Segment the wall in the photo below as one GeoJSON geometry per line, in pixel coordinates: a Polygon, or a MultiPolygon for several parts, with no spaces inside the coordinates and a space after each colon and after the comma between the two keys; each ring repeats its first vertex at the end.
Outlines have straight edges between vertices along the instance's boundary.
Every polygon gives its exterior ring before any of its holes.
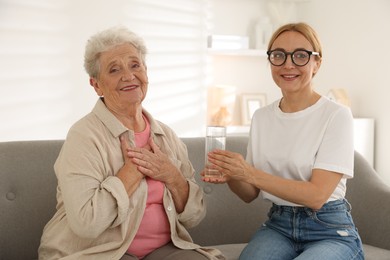
{"type": "Polygon", "coordinates": [[[388,49],[390,45],[390,17],[388,13],[390,9],[390,1],[384,0],[345,0],[341,1],[335,0],[322,1],[318,0],[314,0],[302,5],[299,16],[314,26],[320,35],[325,48],[324,53],[325,59],[317,80],[317,85],[321,91],[331,87],[342,87],[348,90],[352,103],[352,111],[356,117],[370,117],[375,119],[375,168],[385,181],[390,184],[390,165],[387,154],[390,147],[390,120],[388,113],[390,106],[388,99],[390,95],[390,85],[386,77],[390,72],[390,53],[388,49]]]}
{"type": "MultiPolygon", "coordinates": [[[[345,88],[351,100],[351,108],[355,117],[369,117],[375,119],[375,168],[385,181],[390,184],[390,164],[387,157],[387,149],[390,149],[390,119],[388,115],[390,104],[387,100],[390,95],[390,86],[386,77],[390,72],[390,53],[387,48],[390,44],[390,17],[388,13],[390,9],[390,1],[384,0],[341,0],[330,0],[326,1],[318,0],[310,0],[306,1],[299,1],[295,6],[296,16],[292,15],[290,21],[305,21],[312,25],[319,34],[324,48],[324,57],[322,66],[315,79],[315,87],[319,93],[326,95],[331,88],[345,88]]],[[[270,102],[281,96],[271,79],[266,59],[259,57],[218,57],[214,60],[215,72],[214,82],[237,85],[241,92],[265,92],[270,102]]],[[[242,1],[226,0],[214,0],[215,19],[216,23],[212,33],[219,34],[228,34],[249,35],[248,30],[256,17],[260,15],[269,14],[266,0],[261,1],[251,0],[242,1]]],[[[292,1],[278,1],[287,3],[292,1]]]]}

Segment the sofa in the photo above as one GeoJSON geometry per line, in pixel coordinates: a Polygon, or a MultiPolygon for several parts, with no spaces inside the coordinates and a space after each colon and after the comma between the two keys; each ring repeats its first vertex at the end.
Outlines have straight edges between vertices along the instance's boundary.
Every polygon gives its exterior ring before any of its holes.
{"type": "MultiPolygon", "coordinates": [[[[36,259],[43,227],[52,216],[55,210],[57,181],[53,169],[53,165],[61,148],[63,140],[40,140],[36,141],[16,141],[0,143],[0,260],[23,260],[36,259]]],[[[204,165],[204,138],[200,137],[182,138],[188,149],[189,157],[197,173],[196,178],[203,189],[207,208],[207,214],[203,221],[196,227],[190,230],[191,235],[196,243],[205,246],[213,246],[221,250],[229,260],[237,259],[241,251],[252,235],[266,218],[270,203],[259,198],[248,204],[241,201],[228,189],[226,184],[212,184],[201,182],[199,174],[204,165]]],[[[348,181],[347,198],[352,205],[352,214],[363,241],[367,260],[390,259],[390,187],[383,182],[375,171],[360,154],[355,153],[355,178],[348,181]]],[[[247,137],[241,136],[228,136],[226,149],[246,154],[247,137]]]]}

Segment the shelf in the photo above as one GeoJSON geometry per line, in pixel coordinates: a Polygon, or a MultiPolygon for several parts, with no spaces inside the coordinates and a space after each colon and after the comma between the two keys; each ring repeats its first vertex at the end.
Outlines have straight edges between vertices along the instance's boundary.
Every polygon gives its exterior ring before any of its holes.
{"type": "Polygon", "coordinates": [[[254,49],[245,49],[231,50],[211,49],[210,47],[209,52],[210,54],[214,55],[218,55],[237,56],[243,56],[262,57],[267,57],[266,50],[254,49]]]}

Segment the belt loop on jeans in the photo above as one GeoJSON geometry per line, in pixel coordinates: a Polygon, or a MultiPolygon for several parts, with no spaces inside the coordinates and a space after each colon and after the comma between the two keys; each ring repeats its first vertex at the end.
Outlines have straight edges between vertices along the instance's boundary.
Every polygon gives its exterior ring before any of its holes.
{"type": "Polygon", "coordinates": [[[346,211],[351,211],[352,209],[352,205],[344,198],[343,200],[346,208],[348,210],[346,211]]]}

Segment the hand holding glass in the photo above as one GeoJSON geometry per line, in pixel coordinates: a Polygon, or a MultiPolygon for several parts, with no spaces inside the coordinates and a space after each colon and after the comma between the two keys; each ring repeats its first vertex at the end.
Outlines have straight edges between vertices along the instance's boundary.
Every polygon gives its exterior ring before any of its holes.
{"type": "Polygon", "coordinates": [[[208,126],[206,130],[205,151],[205,165],[206,163],[205,172],[205,176],[203,177],[212,177],[217,178],[222,176],[222,174],[217,170],[213,169],[209,166],[212,164],[208,161],[208,153],[216,149],[223,150],[225,150],[226,140],[226,127],[220,126],[208,126]]]}

